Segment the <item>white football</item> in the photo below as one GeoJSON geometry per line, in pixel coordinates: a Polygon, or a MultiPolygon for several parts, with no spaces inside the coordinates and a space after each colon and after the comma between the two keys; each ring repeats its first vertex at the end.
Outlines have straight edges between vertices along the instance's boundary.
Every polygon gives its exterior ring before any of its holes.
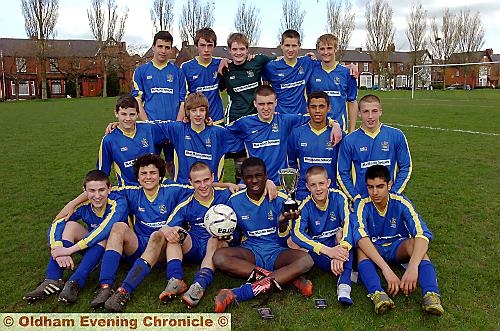
{"type": "Polygon", "coordinates": [[[216,237],[222,237],[231,235],[234,231],[236,227],[237,222],[237,218],[235,213],[233,209],[226,205],[222,204],[218,204],[209,208],[204,217],[204,224],[207,231],[212,235],[216,237]]]}

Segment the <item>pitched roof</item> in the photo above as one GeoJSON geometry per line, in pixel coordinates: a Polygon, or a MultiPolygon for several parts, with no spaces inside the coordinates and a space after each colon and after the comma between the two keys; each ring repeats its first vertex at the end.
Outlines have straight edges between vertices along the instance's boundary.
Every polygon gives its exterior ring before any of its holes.
{"type": "MultiPolygon", "coordinates": [[[[95,57],[99,49],[95,40],[48,40],[47,55],[56,57],[69,57],[73,56],[84,57],[95,57]]],[[[35,46],[36,40],[28,39],[0,38],[0,48],[5,56],[20,56],[29,57],[35,55],[35,46]]]]}

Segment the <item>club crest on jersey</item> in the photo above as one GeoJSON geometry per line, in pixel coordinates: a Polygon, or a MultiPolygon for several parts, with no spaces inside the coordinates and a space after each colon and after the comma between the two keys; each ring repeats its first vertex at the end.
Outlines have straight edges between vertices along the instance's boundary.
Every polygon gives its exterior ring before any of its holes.
{"type": "Polygon", "coordinates": [[[300,69],[298,70],[299,74],[302,74],[300,75],[304,74],[304,70],[302,66],[298,68],[300,69]]]}
{"type": "Polygon", "coordinates": [[[384,140],[381,144],[381,150],[383,151],[387,151],[385,152],[389,151],[389,142],[385,141],[384,140]]]}
{"type": "Polygon", "coordinates": [[[149,147],[149,144],[147,139],[145,138],[144,137],[141,141],[143,147],[145,148],[149,147]]]}
{"type": "Polygon", "coordinates": [[[395,228],[397,227],[397,223],[396,218],[392,218],[390,222],[390,224],[391,228],[395,228]]]}
{"type": "Polygon", "coordinates": [[[277,123],[273,123],[272,127],[272,131],[275,132],[279,132],[279,128],[277,123]]]}
{"type": "Polygon", "coordinates": [[[333,150],[333,146],[331,142],[332,141],[327,141],[326,144],[326,150],[333,150]]]}
{"type": "Polygon", "coordinates": [[[332,210],[330,213],[330,221],[336,221],[336,217],[334,212],[332,210]]]}
{"type": "Polygon", "coordinates": [[[247,77],[250,77],[248,78],[253,77],[254,77],[254,72],[252,70],[248,70],[247,73],[247,77]]]}
{"type": "Polygon", "coordinates": [[[368,150],[369,149],[365,146],[361,147],[359,149],[360,152],[367,152],[368,150]]]}
{"type": "Polygon", "coordinates": [[[217,72],[216,70],[213,74],[213,79],[216,79],[217,77],[217,72]]]}
{"type": "Polygon", "coordinates": [[[273,214],[271,210],[269,210],[268,213],[268,219],[272,221],[273,219],[274,221],[274,217],[273,214]]]}
{"type": "Polygon", "coordinates": [[[340,78],[339,77],[335,77],[334,80],[335,84],[338,85],[340,84],[340,78]]]}
{"type": "Polygon", "coordinates": [[[207,138],[205,142],[206,146],[207,147],[211,147],[212,143],[211,144],[211,139],[209,138],[207,138]]]}
{"type": "Polygon", "coordinates": [[[126,145],[125,147],[121,147],[120,150],[120,151],[124,152],[128,151],[128,147],[126,145]]]}
{"type": "Polygon", "coordinates": [[[167,81],[169,82],[173,82],[174,79],[172,74],[168,74],[167,77],[167,81]]]}
{"type": "Polygon", "coordinates": [[[167,213],[167,209],[165,205],[160,205],[159,208],[161,214],[165,214],[167,213]]]}

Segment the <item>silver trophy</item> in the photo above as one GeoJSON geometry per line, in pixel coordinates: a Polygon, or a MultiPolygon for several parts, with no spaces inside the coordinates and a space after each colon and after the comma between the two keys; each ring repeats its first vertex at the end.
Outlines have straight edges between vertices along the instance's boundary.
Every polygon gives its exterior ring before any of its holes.
{"type": "Polygon", "coordinates": [[[284,204],[284,212],[290,212],[298,210],[298,203],[294,199],[299,177],[299,170],[292,168],[286,168],[284,169],[280,169],[278,172],[280,184],[282,188],[286,193],[288,197],[284,204]]]}

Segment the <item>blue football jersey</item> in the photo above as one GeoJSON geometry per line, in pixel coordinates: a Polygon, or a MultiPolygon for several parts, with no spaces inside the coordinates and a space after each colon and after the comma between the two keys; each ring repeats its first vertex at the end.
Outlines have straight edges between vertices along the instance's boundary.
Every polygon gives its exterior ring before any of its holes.
{"type": "MultiPolygon", "coordinates": [[[[108,200],[105,207],[100,213],[96,213],[93,209],[90,200],[77,206],[74,212],[70,217],[68,221],[75,221],[82,220],[89,231],[81,240],[76,243],[81,250],[92,246],[108,238],[110,232],[113,225],[117,222],[127,222],[128,212],[127,201],[118,194],[113,192],[108,196],[108,200]]],[[[66,222],[65,218],[61,218],[52,223],[48,233],[48,242],[51,247],[63,246],[62,237],[66,222]]]]}
{"type": "Polygon", "coordinates": [[[328,195],[327,201],[325,207],[319,207],[310,195],[302,202],[300,207],[301,213],[300,217],[294,221],[292,236],[294,242],[301,247],[314,252],[319,255],[321,250],[324,246],[333,247],[338,244],[336,236],[337,232],[343,230],[341,243],[350,249],[353,243],[350,229],[349,220],[350,214],[348,200],[342,192],[336,189],[330,189],[328,195]]]}
{"type": "Polygon", "coordinates": [[[212,61],[207,66],[198,61],[198,56],[193,59],[186,62],[184,62],[181,66],[186,78],[188,90],[188,93],[201,92],[208,98],[210,116],[215,124],[220,124],[224,122],[224,113],[222,101],[219,91],[219,85],[218,68],[221,58],[212,57],[212,61]]]}
{"type": "Polygon", "coordinates": [[[276,110],[285,114],[304,114],[307,112],[306,95],[306,82],[308,81],[313,69],[319,63],[306,56],[297,57],[297,62],[293,65],[286,63],[283,57],[269,62],[265,66],[263,79],[269,81],[276,93],[277,101],[277,106],[276,110]]]}
{"type": "Polygon", "coordinates": [[[176,120],[179,110],[180,103],[184,102],[186,93],[186,82],[184,74],[181,69],[173,64],[168,62],[163,66],[159,66],[151,61],[136,68],[133,77],[133,87],[131,95],[143,101],[144,108],[149,120],[176,120]]]}
{"type": "Polygon", "coordinates": [[[374,244],[384,246],[388,246],[397,241],[403,238],[421,238],[428,241],[432,239],[433,236],[421,216],[417,212],[409,199],[403,195],[394,193],[390,193],[387,207],[385,211],[379,211],[369,197],[364,198],[357,200],[354,206],[354,211],[352,223],[354,243],[357,243],[362,237],[369,237],[374,244]]]}
{"type": "Polygon", "coordinates": [[[378,164],[386,166],[390,171],[393,184],[391,191],[397,193],[402,193],[406,185],[410,178],[412,170],[412,163],[409,148],[405,136],[401,130],[382,124],[378,130],[372,134],[360,128],[354,131],[348,135],[341,141],[338,158],[338,181],[340,186],[346,195],[352,200],[359,196],[368,196],[365,180],[365,174],[368,167],[378,164]]]}
{"type": "Polygon", "coordinates": [[[307,93],[310,94],[312,92],[323,91],[329,95],[330,105],[330,113],[332,118],[339,122],[341,128],[345,131],[347,131],[348,116],[346,102],[352,102],[356,100],[357,96],[357,83],[355,78],[350,75],[349,69],[338,63],[332,71],[326,71],[320,64],[314,68],[306,86],[307,93]]]}

